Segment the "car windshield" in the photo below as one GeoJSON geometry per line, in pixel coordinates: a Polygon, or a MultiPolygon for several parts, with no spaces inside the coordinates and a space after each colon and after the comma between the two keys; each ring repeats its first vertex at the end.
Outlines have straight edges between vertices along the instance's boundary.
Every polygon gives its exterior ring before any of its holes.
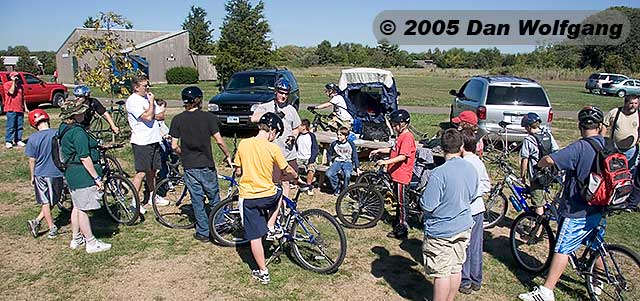
{"type": "Polygon", "coordinates": [[[597,74],[594,74],[590,75],[589,79],[597,79],[599,75],[597,74]]]}
{"type": "Polygon", "coordinates": [[[265,89],[274,88],[275,78],[274,74],[266,74],[237,74],[232,76],[226,90],[234,90],[257,89],[265,89]]]}
{"type": "Polygon", "coordinates": [[[512,105],[535,106],[548,106],[548,100],[542,88],[538,87],[501,86],[490,86],[489,89],[486,103],[489,105],[512,105]]]}

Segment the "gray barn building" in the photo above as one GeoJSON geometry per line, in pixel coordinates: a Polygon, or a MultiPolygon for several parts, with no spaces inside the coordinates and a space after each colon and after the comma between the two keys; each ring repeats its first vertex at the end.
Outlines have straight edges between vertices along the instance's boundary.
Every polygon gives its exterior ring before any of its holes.
{"type": "MultiPolygon", "coordinates": [[[[173,32],[148,31],[142,30],[111,29],[118,31],[123,45],[128,40],[133,40],[134,48],[121,49],[123,54],[133,54],[145,58],[149,66],[149,78],[152,83],[166,83],[165,73],[169,69],[175,67],[195,67],[199,73],[200,80],[217,80],[217,73],[215,67],[208,61],[211,56],[199,55],[189,49],[189,33],[185,30],[173,32]]],[[[72,43],[77,41],[80,36],[100,36],[105,29],[81,28],[75,28],[56,52],[56,60],[59,82],[69,84],[75,83],[75,73],[82,68],[95,66],[95,61],[89,55],[82,58],[76,57],[70,49],[72,43]]]]}

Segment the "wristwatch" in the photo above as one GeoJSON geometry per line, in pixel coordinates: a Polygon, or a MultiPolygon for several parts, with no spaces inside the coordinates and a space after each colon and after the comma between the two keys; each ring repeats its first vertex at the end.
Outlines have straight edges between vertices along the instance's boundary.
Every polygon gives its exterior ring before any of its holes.
{"type": "Polygon", "coordinates": [[[96,176],[95,178],[94,176],[94,181],[101,181],[102,178],[100,176],[96,176]]]}

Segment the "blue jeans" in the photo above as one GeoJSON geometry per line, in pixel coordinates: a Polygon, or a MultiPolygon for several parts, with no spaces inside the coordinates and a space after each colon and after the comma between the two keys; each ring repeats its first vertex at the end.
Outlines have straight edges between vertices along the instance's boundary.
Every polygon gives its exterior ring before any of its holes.
{"type": "Polygon", "coordinates": [[[474,223],[470,237],[469,244],[466,251],[466,259],[462,268],[462,279],[461,286],[467,286],[472,284],[480,286],[482,282],[482,265],[483,243],[483,228],[484,214],[480,213],[473,216],[474,223]]]}
{"type": "Polygon", "coordinates": [[[341,171],[344,177],[344,182],[343,189],[349,185],[349,181],[352,172],[353,166],[351,162],[334,161],[326,172],[326,176],[330,179],[330,183],[334,193],[340,192],[338,190],[339,181],[338,174],[341,171]]]}
{"type": "Polygon", "coordinates": [[[20,112],[6,112],[7,119],[6,126],[6,131],[5,142],[14,143],[22,140],[24,129],[23,127],[24,113],[20,112]]]}
{"type": "Polygon", "coordinates": [[[635,173],[636,168],[638,161],[638,156],[637,152],[638,148],[639,147],[635,146],[630,149],[624,152],[623,153],[627,159],[628,161],[629,170],[630,170],[632,177],[635,173]]]}
{"type": "Polygon", "coordinates": [[[191,169],[186,169],[184,173],[184,180],[191,197],[191,199],[193,210],[196,220],[195,229],[196,227],[196,233],[205,237],[209,237],[208,215],[207,214],[213,206],[220,201],[217,173],[215,169],[211,168],[195,168],[191,169]],[[205,205],[204,200],[205,194],[210,202],[205,205]]]}

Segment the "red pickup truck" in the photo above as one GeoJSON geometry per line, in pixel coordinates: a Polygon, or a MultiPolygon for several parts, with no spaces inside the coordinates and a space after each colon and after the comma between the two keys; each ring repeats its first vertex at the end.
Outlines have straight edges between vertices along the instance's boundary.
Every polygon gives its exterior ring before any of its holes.
{"type": "MultiPolygon", "coordinates": [[[[48,103],[54,106],[58,106],[67,98],[68,94],[67,88],[64,85],[55,83],[47,83],[30,73],[26,72],[18,72],[24,85],[24,96],[28,107],[33,108],[43,103],[48,103]]],[[[11,79],[9,77],[10,72],[8,71],[0,71],[0,82],[3,84],[11,79]]],[[[2,85],[0,85],[0,112],[2,112],[3,100],[6,94],[2,85]]]]}

